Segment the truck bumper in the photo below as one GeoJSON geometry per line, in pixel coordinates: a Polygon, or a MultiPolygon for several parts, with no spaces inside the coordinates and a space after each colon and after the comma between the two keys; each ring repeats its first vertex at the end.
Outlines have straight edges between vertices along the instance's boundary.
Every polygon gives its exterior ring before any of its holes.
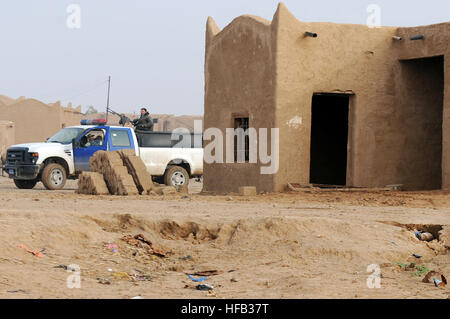
{"type": "Polygon", "coordinates": [[[9,178],[21,180],[31,180],[36,179],[39,174],[40,170],[40,165],[7,165],[3,168],[6,173],[8,173],[9,178]]]}

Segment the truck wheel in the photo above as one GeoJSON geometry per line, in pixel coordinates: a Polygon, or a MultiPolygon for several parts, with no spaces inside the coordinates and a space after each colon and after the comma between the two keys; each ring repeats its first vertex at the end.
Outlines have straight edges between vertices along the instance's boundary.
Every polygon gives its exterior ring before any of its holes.
{"type": "Polygon", "coordinates": [[[166,171],[166,172],[164,176],[164,181],[166,185],[171,186],[177,186],[186,185],[186,187],[189,183],[189,175],[187,171],[183,167],[177,166],[170,166],[166,171]]]}
{"type": "Polygon", "coordinates": [[[46,188],[46,189],[51,190],[58,190],[63,188],[66,182],[66,171],[60,164],[54,163],[45,166],[42,172],[42,176],[41,178],[42,182],[46,188]]]}
{"type": "Polygon", "coordinates": [[[22,189],[30,189],[34,188],[34,187],[37,183],[37,179],[33,180],[20,180],[14,179],[14,182],[17,188],[22,189]]]}

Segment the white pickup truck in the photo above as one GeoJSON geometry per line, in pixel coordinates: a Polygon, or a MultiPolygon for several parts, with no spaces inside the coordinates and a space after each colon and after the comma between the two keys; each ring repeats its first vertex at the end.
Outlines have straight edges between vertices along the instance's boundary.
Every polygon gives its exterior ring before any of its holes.
{"type": "Polygon", "coordinates": [[[98,150],[111,151],[122,149],[133,149],[146,165],[148,171],[158,182],[173,186],[187,185],[190,178],[201,177],[203,170],[203,145],[202,134],[159,132],[151,132],[135,131],[128,127],[114,126],[98,125],[83,125],[64,128],[43,143],[34,143],[14,145],[7,150],[6,164],[4,168],[17,187],[23,189],[32,189],[40,180],[48,190],[63,189],[67,179],[76,179],[81,172],[90,170],[89,159],[98,150]]]}

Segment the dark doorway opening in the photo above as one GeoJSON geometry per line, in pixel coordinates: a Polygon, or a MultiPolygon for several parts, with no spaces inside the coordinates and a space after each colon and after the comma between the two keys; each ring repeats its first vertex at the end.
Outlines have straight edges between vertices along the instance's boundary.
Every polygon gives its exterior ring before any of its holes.
{"type": "Polygon", "coordinates": [[[310,184],[334,185],[346,185],[347,165],[348,128],[349,106],[349,100],[350,96],[345,94],[314,94],[312,100],[312,116],[311,139],[310,184]]]}
{"type": "Polygon", "coordinates": [[[401,61],[402,73],[401,83],[403,83],[400,95],[402,99],[402,121],[405,128],[404,132],[405,136],[404,141],[398,146],[401,153],[399,160],[401,164],[399,170],[403,176],[400,180],[408,190],[429,190],[442,188],[443,122],[444,88],[444,56],[439,56],[401,61]]]}

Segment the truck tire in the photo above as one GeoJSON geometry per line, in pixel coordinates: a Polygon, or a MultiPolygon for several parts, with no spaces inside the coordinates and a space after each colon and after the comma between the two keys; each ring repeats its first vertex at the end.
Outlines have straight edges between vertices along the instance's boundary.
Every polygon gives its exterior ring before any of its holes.
{"type": "Polygon", "coordinates": [[[52,163],[45,166],[42,172],[41,180],[45,187],[49,190],[58,190],[63,188],[67,180],[65,168],[59,164],[55,163],[52,163]]]}
{"type": "Polygon", "coordinates": [[[189,183],[189,175],[187,171],[183,167],[177,166],[169,166],[169,167],[166,171],[164,177],[164,183],[169,186],[173,186],[175,187],[185,185],[186,187],[189,183]]]}
{"type": "Polygon", "coordinates": [[[37,183],[37,179],[31,180],[20,180],[14,179],[14,182],[17,188],[22,189],[30,189],[34,188],[34,187],[37,183]]]}

